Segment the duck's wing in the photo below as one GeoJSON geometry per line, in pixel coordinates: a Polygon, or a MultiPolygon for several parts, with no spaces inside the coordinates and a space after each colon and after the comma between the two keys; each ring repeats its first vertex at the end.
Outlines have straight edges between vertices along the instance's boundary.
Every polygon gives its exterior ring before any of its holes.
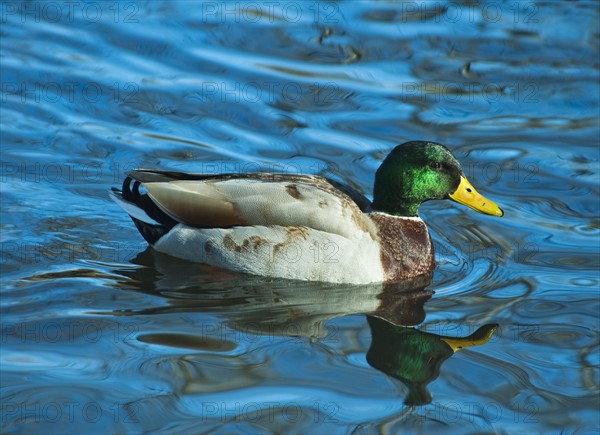
{"type": "Polygon", "coordinates": [[[350,237],[357,231],[369,231],[369,219],[362,213],[370,208],[369,200],[353,189],[338,182],[318,176],[264,173],[208,175],[140,169],[129,173],[120,194],[121,200],[140,209],[137,218],[130,210],[126,210],[133,217],[151,224],[157,223],[170,228],[178,223],[197,228],[223,228],[235,226],[301,226],[350,237]],[[144,188],[147,193],[140,193],[140,185],[144,188]]]}

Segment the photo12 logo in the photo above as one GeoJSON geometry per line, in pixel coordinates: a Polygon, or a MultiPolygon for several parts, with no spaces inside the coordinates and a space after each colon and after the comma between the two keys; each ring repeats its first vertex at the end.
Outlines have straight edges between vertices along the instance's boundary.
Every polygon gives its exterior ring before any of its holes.
{"type": "Polygon", "coordinates": [[[493,1],[453,2],[430,1],[404,1],[398,4],[397,21],[403,23],[419,21],[427,21],[437,23],[471,23],[482,22],[497,23],[501,21],[530,24],[538,23],[538,5],[532,1],[515,1],[509,2],[493,1]]]}
{"type": "Polygon", "coordinates": [[[133,322],[120,323],[114,322],[85,321],[76,319],[66,319],[35,322],[28,322],[4,323],[1,328],[0,344],[11,343],[74,343],[85,342],[94,344],[101,340],[110,337],[115,343],[128,342],[134,341],[139,329],[138,325],[133,322]]]}
{"type": "Polygon", "coordinates": [[[309,21],[327,24],[338,23],[341,17],[340,8],[336,2],[304,1],[256,1],[244,2],[222,1],[205,1],[200,4],[202,22],[233,23],[270,23],[278,23],[282,21],[289,23],[295,23],[303,21],[309,21]]]}
{"type": "Polygon", "coordinates": [[[336,416],[340,409],[338,404],[333,402],[328,402],[324,403],[317,401],[305,405],[293,402],[280,402],[276,401],[262,402],[250,401],[252,402],[202,402],[201,407],[202,421],[216,420],[223,422],[238,421],[249,422],[273,422],[277,421],[290,422],[296,422],[304,420],[310,413],[314,423],[338,423],[336,416]]]}
{"type": "Polygon", "coordinates": [[[31,403],[10,401],[3,401],[0,407],[1,413],[0,420],[4,426],[9,422],[30,423],[96,423],[109,420],[115,423],[139,423],[139,405],[134,402],[124,404],[116,403],[109,404],[92,401],[83,402],[79,401],[50,400],[42,402],[31,403]]]}
{"type": "Polygon", "coordinates": [[[104,84],[93,82],[78,82],[72,81],[60,82],[56,81],[38,82],[12,82],[8,81],[1,84],[1,102],[6,103],[10,101],[19,101],[23,103],[33,102],[38,103],[57,103],[62,102],[75,103],[80,102],[90,104],[97,103],[101,101],[111,101],[117,103],[133,104],[138,102],[137,97],[139,90],[138,84],[134,82],[116,82],[109,84],[104,84]]]}
{"type": "Polygon", "coordinates": [[[536,82],[486,83],[470,81],[464,82],[405,82],[401,84],[401,93],[403,101],[417,101],[434,103],[445,102],[451,103],[464,102],[472,103],[481,100],[490,103],[506,102],[521,103],[539,103],[539,86],[536,82]]]}
{"type": "Polygon", "coordinates": [[[39,23],[43,22],[52,23],[62,23],[71,24],[76,22],[87,23],[97,23],[101,21],[108,21],[116,23],[139,23],[140,4],[136,2],[124,2],[96,1],[88,2],[73,0],[65,1],[21,1],[17,2],[5,1],[0,3],[0,23],[6,23],[10,21],[24,23],[39,23]]]}
{"type": "Polygon", "coordinates": [[[301,101],[309,101],[315,104],[330,104],[341,101],[339,86],[334,82],[328,82],[300,83],[288,81],[282,82],[277,81],[245,82],[204,81],[200,89],[195,95],[204,103],[212,103],[216,102],[227,103],[256,103],[260,101],[271,104],[281,101],[289,104],[301,101]]]}
{"type": "Polygon", "coordinates": [[[402,421],[408,421],[414,419],[422,422],[429,421],[442,422],[448,424],[452,423],[465,422],[473,423],[481,417],[488,422],[510,421],[511,420],[515,423],[538,423],[539,406],[533,402],[528,402],[524,404],[515,404],[512,409],[508,409],[500,403],[490,401],[486,402],[470,401],[450,401],[448,402],[437,402],[430,406],[418,407],[410,412],[403,413],[402,421]]]}

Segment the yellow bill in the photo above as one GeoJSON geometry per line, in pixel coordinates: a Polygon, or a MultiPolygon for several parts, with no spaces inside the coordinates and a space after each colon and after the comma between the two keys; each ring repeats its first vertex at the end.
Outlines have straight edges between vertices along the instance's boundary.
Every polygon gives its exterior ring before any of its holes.
{"type": "Polygon", "coordinates": [[[479,346],[488,342],[498,328],[498,324],[485,324],[468,337],[440,337],[440,339],[450,346],[455,353],[458,350],[473,346],[479,346]]]}
{"type": "Polygon", "coordinates": [[[448,196],[454,201],[469,207],[478,212],[489,215],[497,216],[501,217],[504,214],[502,209],[497,205],[477,192],[464,175],[461,178],[460,184],[455,192],[448,196]]]}

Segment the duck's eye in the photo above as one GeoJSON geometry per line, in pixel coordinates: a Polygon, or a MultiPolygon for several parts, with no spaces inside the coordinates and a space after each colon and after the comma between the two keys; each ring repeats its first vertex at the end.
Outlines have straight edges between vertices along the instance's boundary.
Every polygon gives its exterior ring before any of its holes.
{"type": "Polygon", "coordinates": [[[436,161],[430,163],[430,167],[435,170],[437,170],[441,169],[441,165],[440,162],[436,161]]]}

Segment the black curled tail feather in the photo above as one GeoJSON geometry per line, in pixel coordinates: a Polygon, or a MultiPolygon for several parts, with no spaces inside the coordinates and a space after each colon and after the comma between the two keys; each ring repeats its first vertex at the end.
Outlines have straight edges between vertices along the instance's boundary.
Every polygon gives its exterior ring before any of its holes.
{"type": "Polygon", "coordinates": [[[146,193],[140,193],[140,187],[141,183],[128,175],[123,182],[122,189],[120,193],[122,198],[126,201],[133,204],[145,212],[148,217],[159,224],[158,225],[149,223],[131,216],[130,216],[136,227],[140,233],[149,244],[153,245],[162,237],[172,229],[178,222],[169,216],[158,207],[146,193]]]}
{"type": "Polygon", "coordinates": [[[128,176],[127,176],[123,182],[122,195],[125,200],[131,202],[141,209],[152,219],[158,223],[168,228],[169,230],[175,226],[178,222],[162,211],[146,193],[141,194],[139,189],[141,184],[139,181],[135,180],[128,176]],[[133,182],[133,188],[132,185],[132,180],[133,182]]]}

